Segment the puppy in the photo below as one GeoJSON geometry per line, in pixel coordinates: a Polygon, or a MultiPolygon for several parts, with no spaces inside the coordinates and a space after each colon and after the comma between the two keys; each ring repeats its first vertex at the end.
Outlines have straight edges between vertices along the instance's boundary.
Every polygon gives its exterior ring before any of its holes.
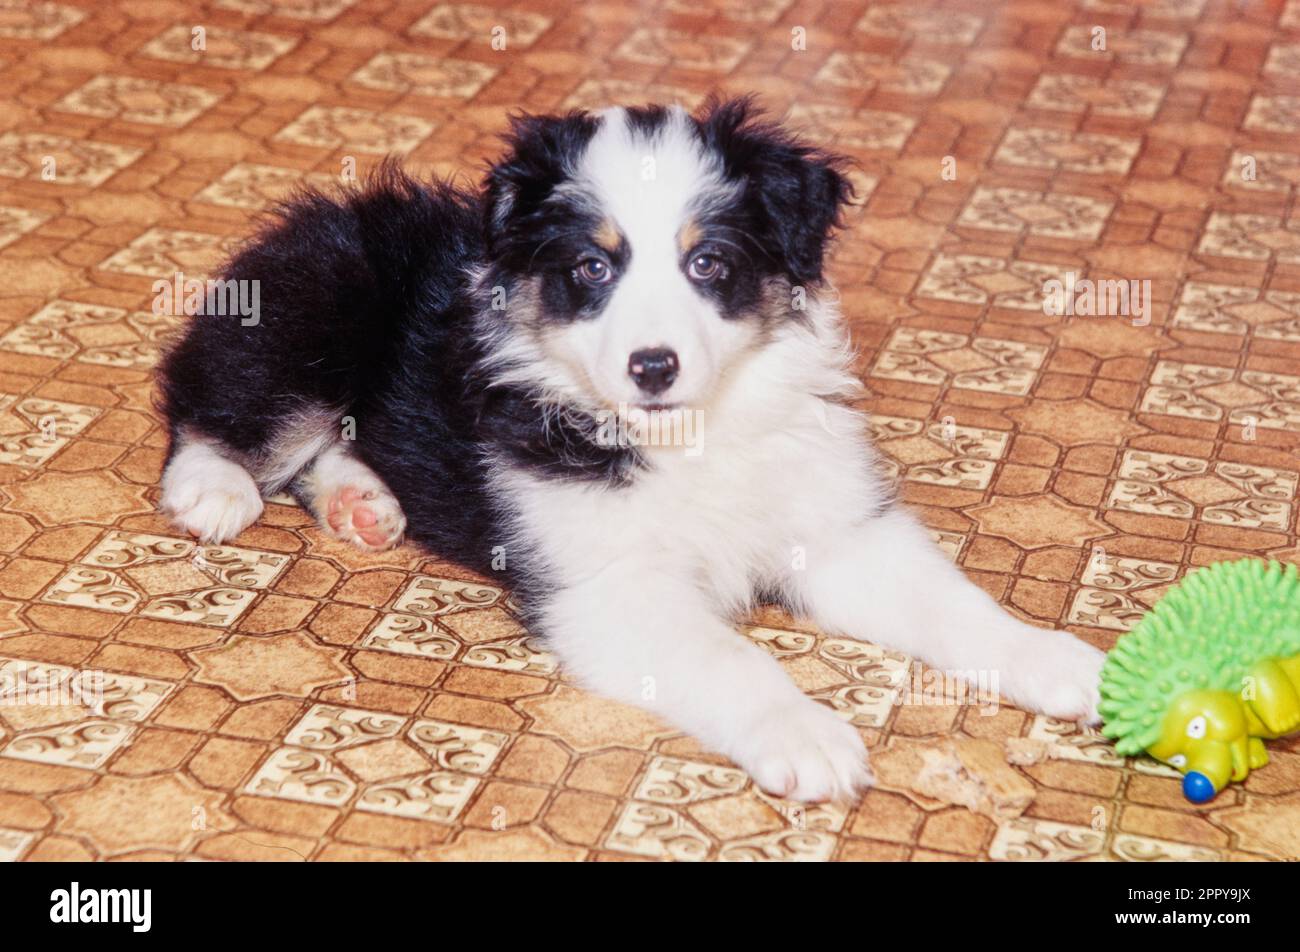
{"type": "Polygon", "coordinates": [[[769,124],[744,100],[709,104],[696,116],[677,108],[647,107],[515,119],[504,156],[476,192],[414,181],[388,163],[362,189],[337,199],[308,191],[293,200],[228,264],[225,280],[260,282],[261,317],[257,324],[212,314],[197,317],[160,366],[161,405],[172,435],[161,503],[180,526],[206,543],[225,543],[258,518],[266,496],[288,488],[333,536],[375,551],[409,539],[512,588],[530,626],[589,689],[649,709],[733,759],[770,793],[811,801],[849,797],[868,780],[864,742],[851,724],[799,691],[772,657],[735,633],[733,621],[761,599],[776,600],[831,634],[890,645],[943,670],[993,676],[1004,696],[1028,709],[1067,719],[1094,719],[1100,652],[1064,633],[1030,627],[1008,616],[944,557],[877,475],[863,415],[848,405],[860,391],[840,314],[822,273],[829,239],[852,192],[839,161],[769,124]]]}

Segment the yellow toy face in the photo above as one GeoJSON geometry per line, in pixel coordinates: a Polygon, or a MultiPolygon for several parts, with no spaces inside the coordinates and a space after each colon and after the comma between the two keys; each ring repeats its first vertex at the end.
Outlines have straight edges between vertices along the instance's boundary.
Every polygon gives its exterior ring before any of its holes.
{"type": "Polygon", "coordinates": [[[1163,722],[1160,739],[1147,750],[1150,755],[1174,767],[1184,774],[1198,773],[1204,776],[1216,791],[1222,789],[1233,776],[1231,744],[1247,736],[1247,726],[1237,700],[1228,692],[1192,691],[1179,696],[1170,707],[1163,722]]]}

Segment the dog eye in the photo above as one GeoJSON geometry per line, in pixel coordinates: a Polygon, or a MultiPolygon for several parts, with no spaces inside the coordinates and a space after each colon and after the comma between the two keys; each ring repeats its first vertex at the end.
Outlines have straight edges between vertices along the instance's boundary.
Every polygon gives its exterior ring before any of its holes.
{"type": "Polygon", "coordinates": [[[701,282],[708,282],[716,279],[722,273],[723,267],[720,257],[709,254],[700,254],[693,258],[688,267],[688,276],[693,280],[701,282]]]}
{"type": "Polygon", "coordinates": [[[612,270],[606,262],[598,258],[588,258],[580,262],[574,272],[579,279],[590,285],[600,285],[608,282],[612,276],[612,270]]]}

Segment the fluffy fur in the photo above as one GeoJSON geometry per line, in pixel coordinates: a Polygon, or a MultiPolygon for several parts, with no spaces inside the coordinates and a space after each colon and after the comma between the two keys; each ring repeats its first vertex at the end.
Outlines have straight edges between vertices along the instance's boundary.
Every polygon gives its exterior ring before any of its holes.
{"type": "Polygon", "coordinates": [[[733,758],[770,792],[811,800],[849,796],[868,781],[863,740],[836,712],[803,696],[770,656],[735,634],[733,620],[761,598],[776,598],[833,634],[876,641],[913,654],[940,669],[995,676],[1003,693],[1024,707],[1068,718],[1093,718],[1100,653],[1064,633],[1030,628],[1007,615],[943,557],[876,475],[863,417],[848,405],[859,390],[841,320],[822,276],[827,243],[851,191],[838,160],[791,138],[740,102],[712,104],[696,116],[661,107],[515,119],[505,154],[474,193],[413,181],[388,164],[362,189],[336,199],[310,192],[293,199],[226,268],[226,279],[260,281],[262,319],[255,327],[217,315],[197,318],[160,368],[162,404],[173,434],[162,502],[184,528],[211,543],[228,540],[259,516],[262,497],[287,485],[336,537],[380,549],[403,537],[514,588],[530,623],[581,681],[601,693],[651,709],[733,758]],[[694,448],[608,438],[605,422],[644,419],[638,413],[699,422],[703,440],[694,448]]]}

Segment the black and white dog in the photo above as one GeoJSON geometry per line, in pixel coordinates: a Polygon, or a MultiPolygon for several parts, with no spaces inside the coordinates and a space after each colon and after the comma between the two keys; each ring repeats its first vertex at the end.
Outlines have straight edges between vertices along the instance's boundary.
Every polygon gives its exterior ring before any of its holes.
{"type": "Polygon", "coordinates": [[[172,430],[161,503],[181,527],[210,544],[230,540],[260,516],[264,497],[287,487],[337,537],[374,550],[411,540],[513,588],[531,625],[581,682],[598,692],[650,709],[732,758],[769,792],[806,800],[849,797],[868,780],[864,743],[853,726],[800,692],[773,658],[738,635],[731,622],[759,599],[776,599],[830,633],[892,645],[946,671],[993,673],[1004,696],[1027,708],[1066,719],[1093,719],[1101,653],[1066,633],[1033,628],[1012,618],[949,562],[875,474],[863,416],[847,404],[859,391],[842,322],[822,274],[826,244],[852,191],[837,159],[793,139],[741,101],[710,104],[698,115],[659,106],[516,119],[504,159],[490,169],[481,193],[415,182],[388,165],[366,187],[337,200],[309,192],[296,198],[227,266],[226,280],[260,281],[261,321],[209,316],[195,319],[161,367],[162,406],[172,430]],[[698,420],[704,438],[691,448],[644,438],[647,414],[698,420]]]}

